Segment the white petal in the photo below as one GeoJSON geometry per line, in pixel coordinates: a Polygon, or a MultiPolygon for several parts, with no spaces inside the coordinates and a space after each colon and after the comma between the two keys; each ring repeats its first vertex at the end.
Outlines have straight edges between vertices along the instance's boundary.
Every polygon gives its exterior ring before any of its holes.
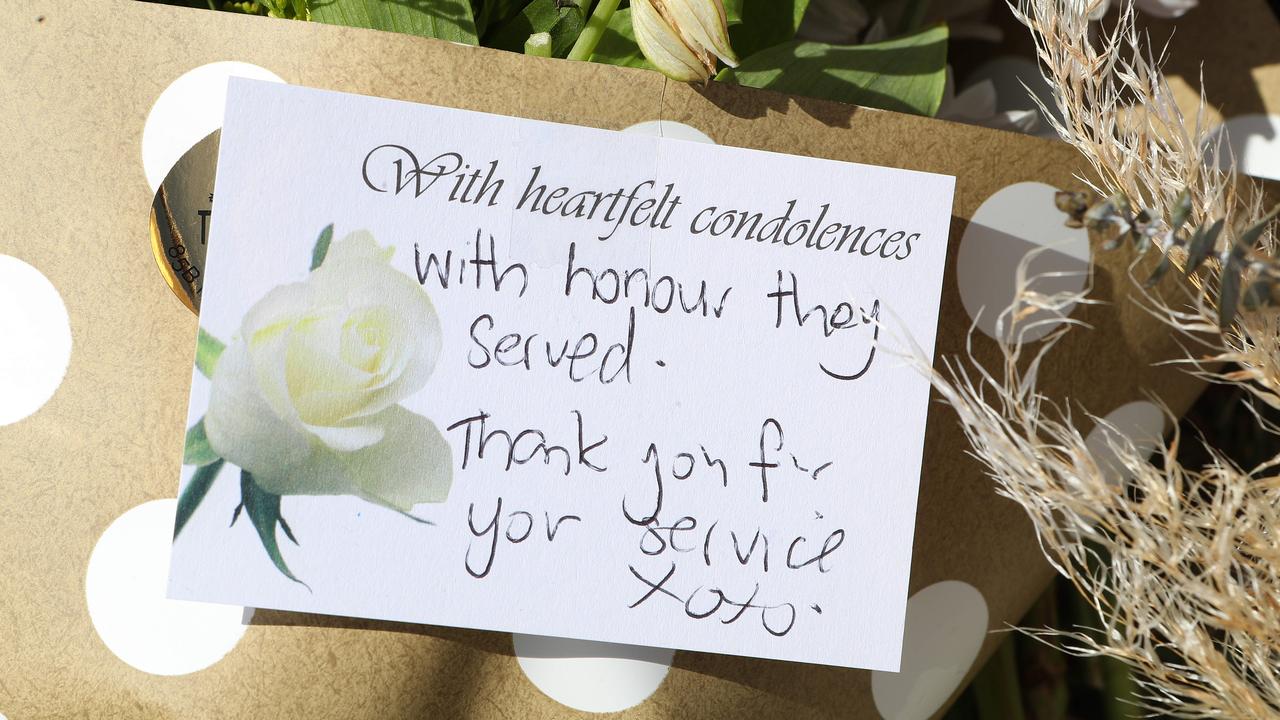
{"type": "Polygon", "coordinates": [[[307,425],[307,429],[329,448],[337,452],[351,452],[371,446],[381,441],[384,436],[384,429],[375,424],[363,424],[348,426],[319,426],[307,425]]]}
{"type": "Polygon", "coordinates": [[[362,496],[373,502],[405,511],[420,503],[438,503],[446,501],[452,482],[453,467],[451,447],[431,420],[394,405],[378,416],[386,436],[381,443],[345,456],[344,460],[362,496]]]}
{"type": "Polygon", "coordinates": [[[705,49],[713,53],[731,67],[738,65],[738,60],[729,43],[726,17],[721,0],[662,0],[674,19],[676,27],[691,47],[705,49]]]}
{"type": "Polygon", "coordinates": [[[220,357],[211,381],[210,399],[204,426],[211,446],[223,458],[235,465],[252,472],[301,462],[309,454],[311,441],[308,434],[281,417],[263,400],[243,340],[237,340],[228,345],[220,357]]]}
{"type": "Polygon", "coordinates": [[[361,230],[350,233],[331,243],[321,267],[327,265],[331,262],[340,263],[351,260],[374,260],[386,263],[390,261],[394,247],[383,248],[379,246],[371,233],[366,230],[361,230]]]}
{"type": "Polygon", "coordinates": [[[442,327],[437,313],[425,289],[414,279],[394,268],[384,260],[369,256],[367,249],[358,253],[348,251],[345,246],[332,264],[327,257],[324,264],[312,274],[310,282],[314,289],[317,303],[342,305],[349,312],[368,307],[389,308],[397,319],[390,331],[397,341],[396,366],[385,369],[388,381],[383,391],[370,398],[367,414],[380,411],[419,390],[433,371],[442,349],[442,327]]]}
{"type": "Polygon", "coordinates": [[[702,63],[679,35],[660,15],[649,0],[633,0],[631,5],[633,29],[638,44],[645,57],[663,74],[675,80],[687,82],[705,82],[711,73],[702,63]]]}
{"type": "Polygon", "coordinates": [[[392,406],[368,421],[380,427],[383,437],[379,443],[351,452],[338,452],[318,442],[304,461],[288,468],[282,468],[254,477],[268,492],[283,495],[323,495],[350,494],[387,507],[408,512],[415,504],[443,502],[447,497],[452,481],[452,452],[443,436],[430,420],[397,406],[392,406]]]}

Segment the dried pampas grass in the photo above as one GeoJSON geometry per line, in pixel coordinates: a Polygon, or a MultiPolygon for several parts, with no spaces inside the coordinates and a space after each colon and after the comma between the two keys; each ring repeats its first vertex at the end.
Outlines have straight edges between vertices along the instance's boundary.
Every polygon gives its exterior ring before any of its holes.
{"type": "MultiPolygon", "coordinates": [[[[1175,459],[1182,438],[1176,435],[1152,457],[1111,427],[1107,453],[1090,447],[1073,423],[1072,408],[1056,404],[1036,388],[1035,377],[1042,358],[1079,323],[1065,322],[1032,350],[1020,341],[1026,325],[1048,314],[1065,317],[1072,303],[1088,302],[1088,292],[1049,295],[1033,292],[1026,259],[1019,272],[1019,300],[1000,317],[1002,367],[990,371],[969,357],[944,359],[937,370],[916,358],[944,400],[955,409],[976,457],[983,462],[1001,494],[1021,504],[1034,522],[1044,555],[1100,615],[1102,628],[1028,628],[1023,631],[1076,655],[1113,657],[1136,670],[1139,704],[1146,710],[1191,718],[1259,718],[1280,716],[1280,470],[1280,456],[1255,468],[1240,468],[1214,452],[1205,467],[1186,468],[1175,459]]],[[[1032,33],[1062,121],[1051,121],[1060,136],[1083,152],[1099,178],[1092,188],[1102,197],[1124,197],[1133,208],[1145,208],[1154,225],[1165,223],[1164,242],[1154,242],[1179,268],[1186,262],[1185,243],[1177,243],[1171,216],[1181,198],[1190,198],[1189,226],[1203,227],[1222,219],[1224,229],[1203,276],[1193,275],[1180,291],[1142,294],[1146,308],[1198,349],[1179,359],[1196,375],[1241,386],[1272,407],[1280,407],[1280,331],[1273,308],[1244,312],[1224,329],[1219,322],[1220,279],[1234,243],[1261,214],[1260,191],[1220,164],[1202,112],[1190,124],[1176,105],[1158,66],[1135,29],[1131,3],[1124,4],[1114,25],[1097,33],[1087,19],[1094,3],[1066,0],[1017,0],[1013,11],[1032,33]]],[[[1267,271],[1276,251],[1276,226],[1267,223],[1242,271],[1246,281],[1267,271]]]]}

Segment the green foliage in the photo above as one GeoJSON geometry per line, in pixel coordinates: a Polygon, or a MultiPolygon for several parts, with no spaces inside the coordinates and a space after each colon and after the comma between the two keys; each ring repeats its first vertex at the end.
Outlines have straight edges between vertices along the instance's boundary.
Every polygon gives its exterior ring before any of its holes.
{"type": "Polygon", "coordinates": [[[224,9],[236,12],[289,19],[307,19],[307,0],[236,0],[223,3],[224,9]]]}
{"type": "Polygon", "coordinates": [[[479,43],[470,0],[307,0],[310,20],[331,24],[390,31],[475,45],[479,43]]]}
{"type": "Polygon", "coordinates": [[[219,460],[220,456],[210,446],[206,435],[203,418],[188,430],[185,440],[183,464],[187,465],[204,466],[219,460]]]}
{"type": "Polygon", "coordinates": [[[266,552],[277,569],[284,575],[295,582],[308,587],[291,572],[281,554],[276,535],[277,528],[282,529],[290,540],[296,545],[297,541],[288,525],[280,514],[281,497],[268,492],[259,487],[249,472],[241,470],[241,503],[233,515],[233,525],[242,508],[253,525],[266,552]]]}
{"type": "Polygon", "coordinates": [[[518,13],[493,31],[486,39],[486,45],[515,52],[523,52],[526,41],[535,33],[548,33],[551,37],[551,54],[555,57],[565,57],[583,29],[586,19],[584,10],[575,3],[561,0],[533,0],[518,13]]]}
{"type": "MultiPolygon", "coordinates": [[[[947,30],[941,26],[914,33],[929,4],[926,0],[908,0],[895,16],[894,29],[910,34],[872,45],[838,46],[793,40],[811,0],[723,0],[730,42],[742,66],[724,71],[716,78],[749,86],[922,115],[933,115],[938,110],[945,81],[947,30]]],[[[589,60],[606,64],[654,69],[636,44],[628,2],[584,0],[228,0],[219,3],[211,1],[209,5],[231,10],[412,34],[524,53],[531,36],[535,36],[527,54],[589,60]]],[[[868,0],[863,4],[878,14],[885,0],[868,0]]]]}
{"type": "Polygon", "coordinates": [[[731,44],[739,58],[747,58],[758,52],[793,39],[810,0],[731,0],[725,3],[726,15],[729,21],[729,35],[731,44]]]}
{"type": "Polygon", "coordinates": [[[1184,228],[1191,216],[1191,199],[1186,190],[1176,199],[1169,213],[1169,224],[1163,225],[1160,218],[1145,209],[1135,212],[1131,202],[1122,193],[1094,203],[1087,192],[1058,192],[1054,198],[1058,209],[1068,214],[1068,227],[1085,227],[1091,232],[1107,237],[1102,246],[1104,250],[1114,250],[1130,239],[1140,254],[1156,243],[1163,256],[1143,285],[1147,288],[1154,287],[1171,268],[1170,250],[1177,247],[1185,250],[1184,276],[1191,277],[1212,257],[1218,259],[1220,272],[1216,296],[1220,329],[1227,331],[1234,321],[1241,303],[1249,310],[1276,303],[1272,292],[1280,275],[1280,261],[1254,252],[1259,240],[1280,214],[1280,204],[1262,217],[1253,219],[1248,226],[1237,228],[1231,247],[1221,252],[1217,250],[1218,240],[1224,230],[1225,218],[1197,226],[1188,231],[1184,228]],[[1247,289],[1242,290],[1248,274],[1255,276],[1247,289]]]}
{"type": "Polygon", "coordinates": [[[478,33],[481,37],[492,27],[500,24],[508,20],[521,10],[528,2],[528,0],[471,0],[473,15],[478,33]]]}
{"type": "Polygon", "coordinates": [[[321,266],[326,256],[333,237],[334,226],[332,223],[323,228],[313,247],[310,270],[314,271],[321,266]]]}
{"type": "Polygon", "coordinates": [[[224,466],[224,460],[219,458],[209,464],[203,465],[197,469],[179,497],[174,532],[175,539],[206,495],[212,483],[224,466]]]}
{"type": "MultiPolygon", "coordinates": [[[[792,39],[810,0],[724,0],[731,44],[739,58],[744,58],[766,48],[792,39]]],[[[616,65],[654,69],[638,48],[632,27],[631,12],[629,7],[615,11],[591,59],[595,62],[616,65]]]]}
{"type": "Polygon", "coordinates": [[[213,374],[218,359],[226,347],[222,342],[207,332],[203,328],[199,328],[195,361],[196,366],[205,377],[211,378],[213,374]]]}
{"type": "Polygon", "coordinates": [[[640,51],[633,32],[630,8],[622,8],[614,13],[591,57],[591,61],[615,65],[653,69],[653,67],[640,51]]]}
{"type": "Polygon", "coordinates": [[[745,59],[739,67],[722,71],[718,79],[749,86],[914,114],[931,116],[937,112],[944,88],[948,32],[946,26],[939,25],[909,36],[868,45],[839,46],[822,43],[793,41],[770,48],[745,59]]]}

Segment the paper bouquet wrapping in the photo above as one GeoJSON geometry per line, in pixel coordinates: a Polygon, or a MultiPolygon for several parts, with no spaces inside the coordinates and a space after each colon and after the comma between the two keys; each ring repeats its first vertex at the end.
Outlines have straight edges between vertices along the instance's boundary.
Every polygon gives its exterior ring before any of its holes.
{"type": "MultiPolygon", "coordinates": [[[[16,360],[0,401],[0,481],[4,496],[0,535],[0,617],[0,714],[8,718],[142,718],[565,717],[616,710],[635,718],[851,717],[930,718],[944,709],[986,658],[1041,591],[1051,576],[1022,510],[994,493],[947,406],[932,404],[927,427],[901,673],[884,673],[736,657],[179,602],[164,599],[197,318],[167,287],[148,241],[148,213],[158,184],[180,156],[218,127],[229,74],[606,129],[703,138],[727,145],[955,175],[957,181],[937,340],[937,357],[955,356],[971,341],[978,360],[997,363],[995,316],[1013,298],[1016,268],[1027,253],[1051,290],[1091,286],[1101,304],[1077,306],[1071,316],[1093,328],[1068,335],[1039,372],[1042,387],[1152,445],[1167,423],[1153,396],[1181,414],[1200,389],[1177,369],[1155,364],[1180,354],[1173,337],[1136,302],[1124,252],[1100,253],[1053,208],[1055,189],[1079,186],[1076,151],[1055,141],[720,84],[688,87],[643,70],[535,58],[392,34],[128,3],[79,8],[22,0],[0,16],[0,145],[5,203],[0,204],[0,327],[37,328],[40,341],[9,352],[16,360]]],[[[1078,413],[1082,433],[1094,430],[1084,411],[1078,413]]],[[[262,128],[265,133],[305,132],[305,128],[262,128]]]]}

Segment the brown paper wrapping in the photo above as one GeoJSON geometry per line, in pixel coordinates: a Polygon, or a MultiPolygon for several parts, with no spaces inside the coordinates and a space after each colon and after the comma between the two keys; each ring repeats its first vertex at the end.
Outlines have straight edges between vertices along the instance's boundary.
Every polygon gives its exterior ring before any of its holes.
{"type": "MultiPolygon", "coordinates": [[[[259,65],[296,84],[612,129],[658,118],[686,123],[723,144],[951,174],[958,178],[937,345],[939,355],[962,352],[971,321],[961,303],[955,275],[955,250],[975,209],[997,189],[1026,180],[1070,187],[1081,169],[1076,153],[1066,145],[1018,135],[722,85],[690,88],[647,71],[535,58],[393,34],[123,2],[104,5],[18,0],[0,12],[0,104],[0,251],[37,267],[61,293],[74,340],[69,370],[52,400],[31,416],[0,431],[0,712],[10,718],[547,718],[584,716],[541,693],[517,666],[510,635],[259,611],[235,650],[207,669],[177,678],[148,675],[122,662],[100,641],[85,606],[85,565],[105,527],[131,507],[176,494],[196,319],[167,288],[150,253],[147,214],[153,196],[142,171],[140,139],[147,112],[161,91],[185,70],[229,58],[259,65]]],[[[910,591],[957,579],[978,588],[987,602],[991,631],[1017,621],[1051,576],[1020,508],[998,496],[973,460],[951,410],[939,403],[930,408],[910,591]]],[[[1170,334],[1130,302],[1125,253],[1096,253],[1095,294],[1109,304],[1076,308],[1074,316],[1096,328],[1071,334],[1040,373],[1048,389],[1100,415],[1153,392],[1180,414],[1199,390],[1179,371],[1151,366],[1176,352],[1170,334]]],[[[870,672],[679,651],[658,691],[624,714],[636,718],[875,718],[870,672]]],[[[995,360],[994,343],[979,334],[976,351],[987,363],[995,360]]],[[[988,634],[971,677],[1002,637],[988,634]]]]}

